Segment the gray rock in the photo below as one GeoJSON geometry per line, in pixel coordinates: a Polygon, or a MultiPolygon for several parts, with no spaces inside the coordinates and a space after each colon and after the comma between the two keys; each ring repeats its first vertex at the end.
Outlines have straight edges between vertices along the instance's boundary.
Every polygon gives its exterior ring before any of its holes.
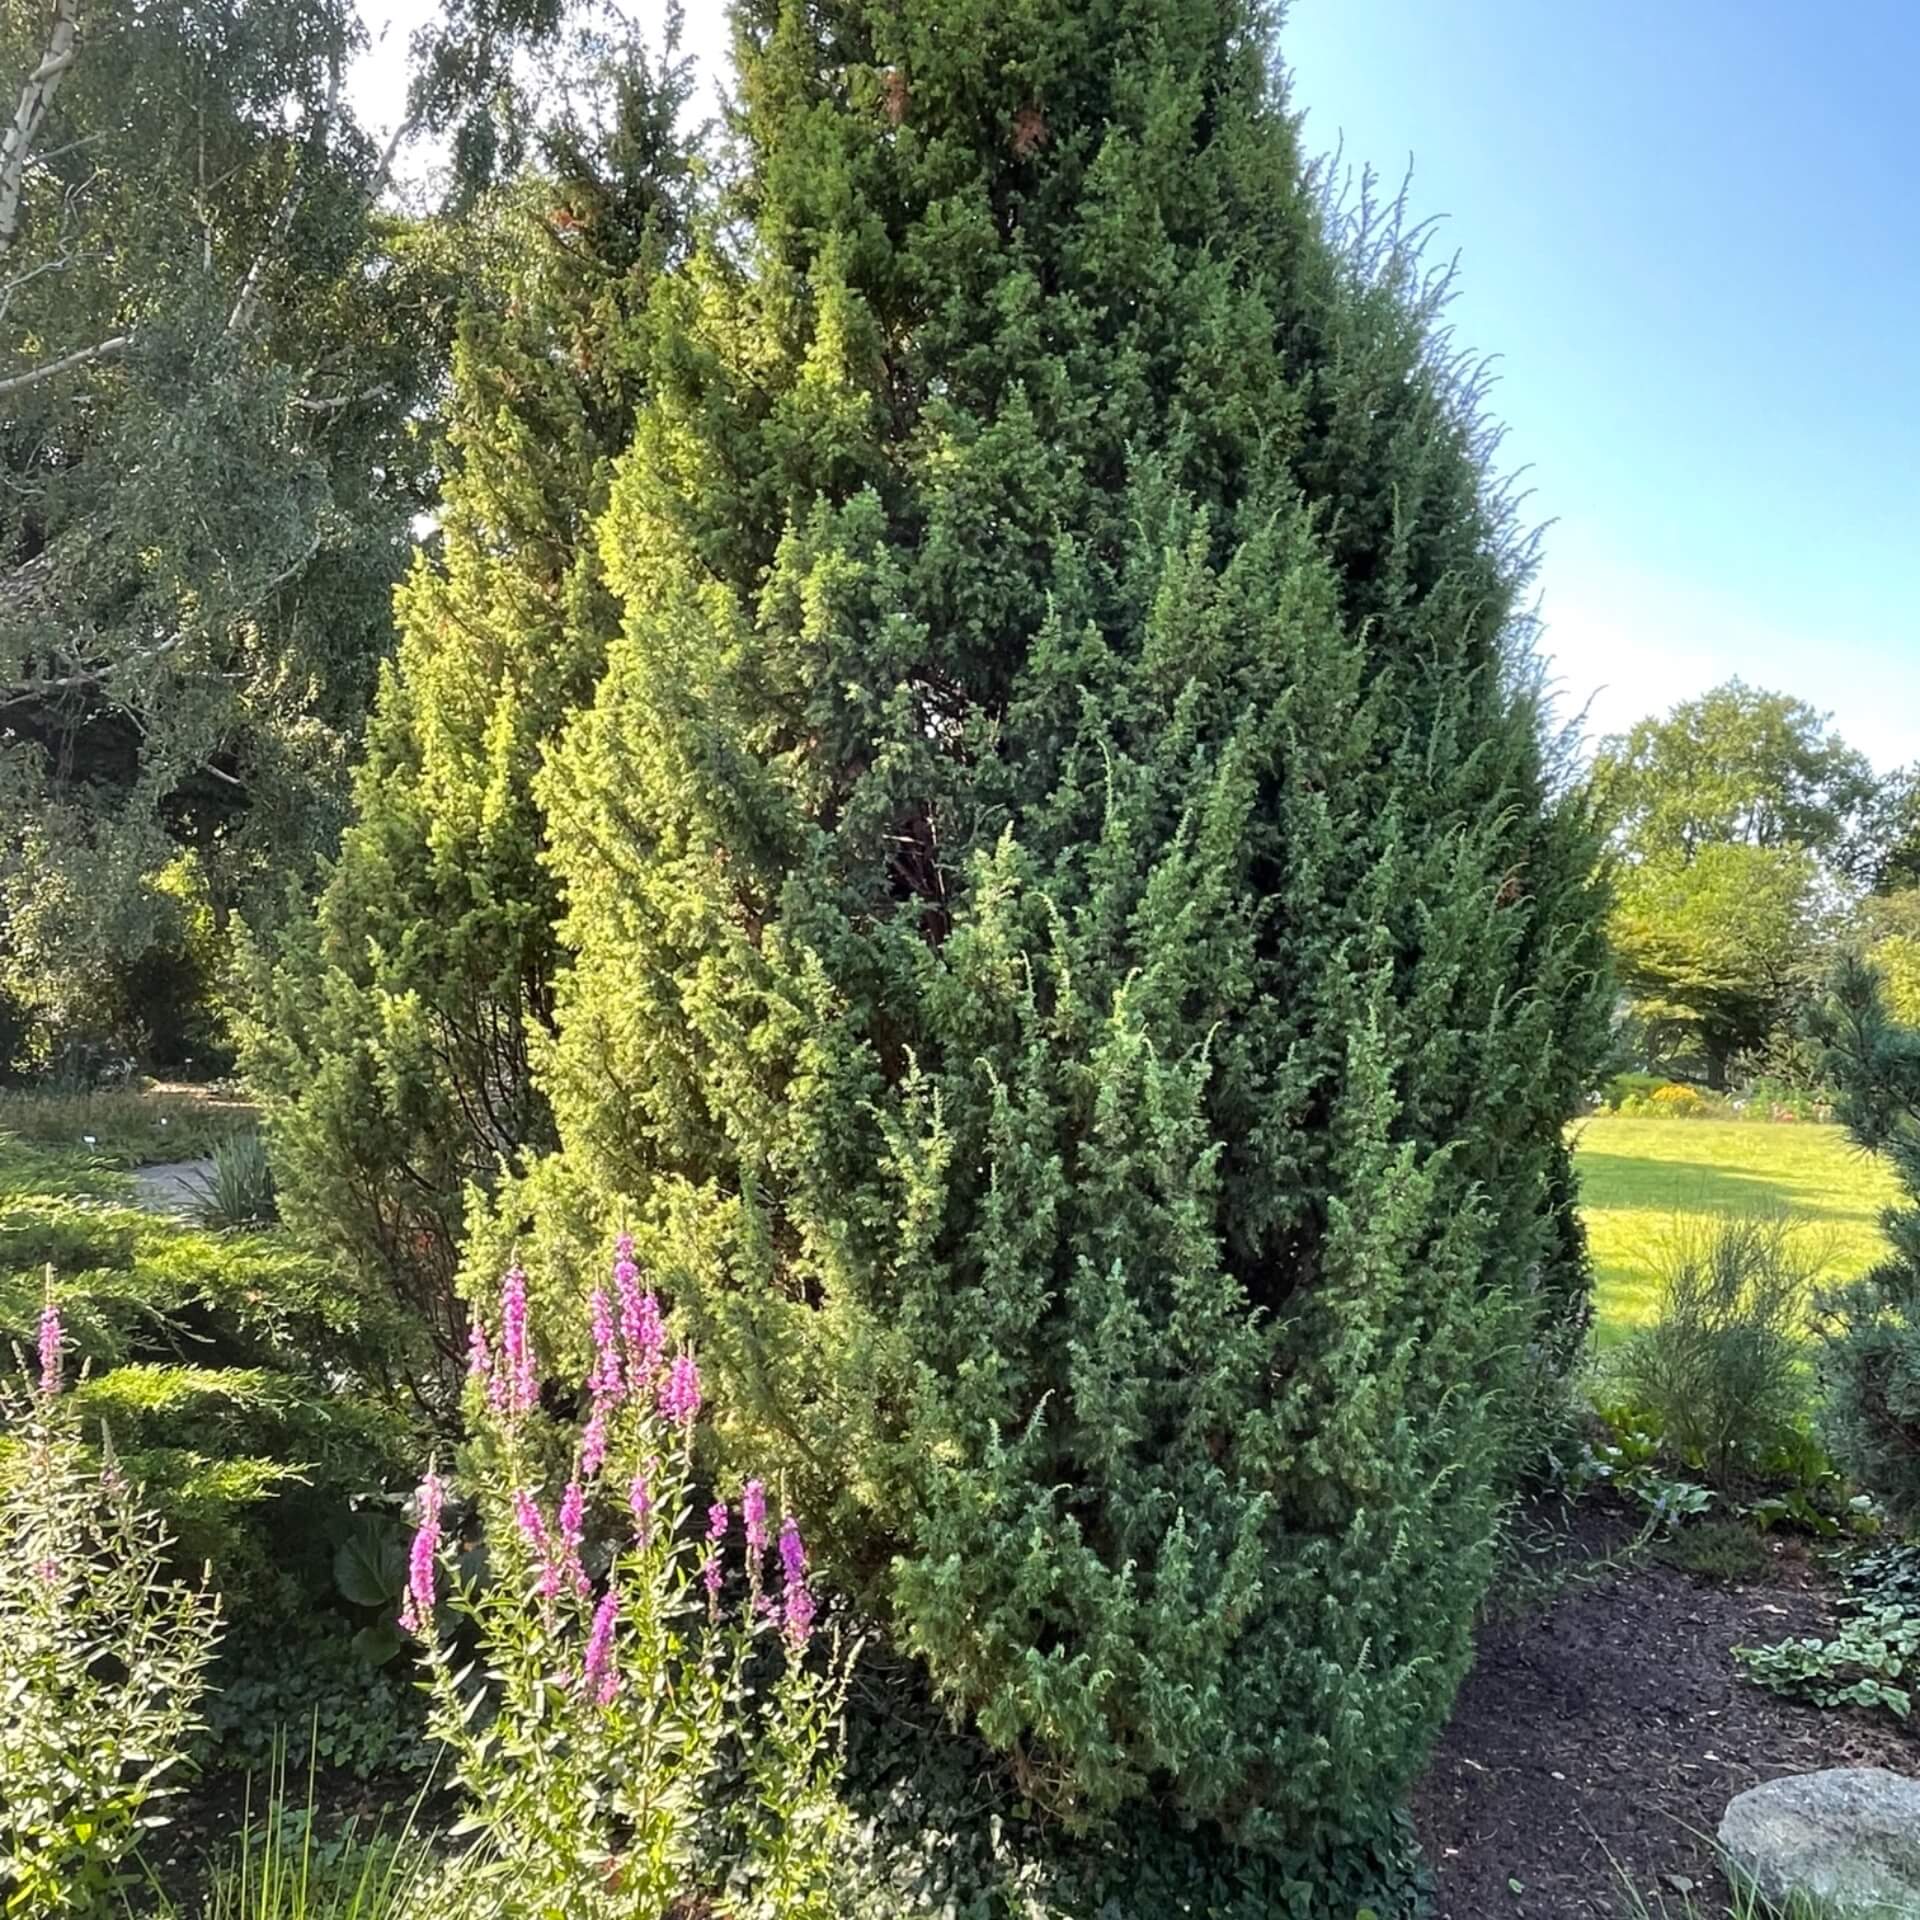
{"type": "Polygon", "coordinates": [[[1833,1769],[1775,1779],[1740,1794],[1731,1802],[1719,1829],[1719,1842],[1732,1868],[1771,1901],[1784,1904],[1797,1896],[1818,1903],[1816,1910],[1849,1920],[1920,1920],[1920,1781],[1878,1768],[1833,1769]]]}

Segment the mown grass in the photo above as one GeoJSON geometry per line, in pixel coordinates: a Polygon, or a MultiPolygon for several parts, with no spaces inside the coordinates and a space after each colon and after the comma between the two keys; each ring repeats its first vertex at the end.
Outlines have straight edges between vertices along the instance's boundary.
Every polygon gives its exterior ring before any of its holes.
{"type": "Polygon", "coordinates": [[[69,1164],[95,1163],[104,1168],[126,1168],[205,1157],[221,1144],[257,1127],[257,1116],[247,1103],[213,1088],[154,1084],[136,1088],[116,1088],[66,1093],[37,1089],[0,1089],[0,1138],[24,1149],[57,1153],[69,1164]]]}
{"type": "Polygon", "coordinates": [[[1883,1162],[1858,1150],[1839,1126],[1596,1117],[1579,1122],[1574,1131],[1583,1205],[1596,1271],[1597,1341],[1604,1349],[1651,1319],[1657,1305],[1659,1251],[1678,1218],[1735,1211],[1781,1209],[1802,1224],[1824,1278],[1839,1278],[1870,1266],[1884,1247],[1879,1214],[1897,1198],[1897,1184],[1883,1162]]]}

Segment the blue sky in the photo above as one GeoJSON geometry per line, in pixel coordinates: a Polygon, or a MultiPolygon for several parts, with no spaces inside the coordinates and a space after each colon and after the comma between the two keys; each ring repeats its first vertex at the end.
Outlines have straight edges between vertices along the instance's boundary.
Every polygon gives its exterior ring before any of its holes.
{"type": "Polygon", "coordinates": [[[1831,8],[1773,1],[1295,0],[1282,43],[1312,145],[1368,160],[1397,182],[1412,159],[1411,208],[1444,218],[1435,244],[1460,256],[1454,322],[1461,340],[1502,356],[1495,407],[1509,425],[1508,457],[1530,467],[1534,511],[1551,525],[1540,586],[1548,649],[1565,696],[1609,729],[1736,673],[1833,711],[1837,728],[1884,767],[1920,757],[1920,286],[1920,9],[1907,0],[1861,0],[1831,8]]]}
{"type": "MultiPolygon", "coordinates": [[[[1411,163],[1410,210],[1442,219],[1433,245],[1460,258],[1453,322],[1462,343],[1501,356],[1495,407],[1508,424],[1507,459],[1529,469],[1530,512],[1550,523],[1538,593],[1561,704],[1606,732],[1734,675],[1807,698],[1884,768],[1920,757],[1920,599],[1908,577],[1920,561],[1920,7],[1911,0],[1857,0],[1836,9],[1756,0],[1294,0],[1282,44],[1311,146],[1371,164],[1397,185],[1411,163]]],[[[689,43],[710,68],[725,43],[716,0],[690,0],[689,43]]],[[[369,61],[357,92],[376,119],[392,58],[369,61]]],[[[424,0],[362,0],[369,20],[416,18],[424,0]]]]}

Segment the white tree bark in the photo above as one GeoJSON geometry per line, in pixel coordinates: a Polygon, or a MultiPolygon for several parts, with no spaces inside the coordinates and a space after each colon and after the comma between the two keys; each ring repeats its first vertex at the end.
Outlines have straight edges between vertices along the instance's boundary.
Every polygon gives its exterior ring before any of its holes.
{"type": "Polygon", "coordinates": [[[17,237],[25,178],[40,131],[63,78],[76,57],[80,0],[56,0],[55,16],[45,53],[22,87],[16,110],[0,147],[0,258],[8,252],[17,237]]]}

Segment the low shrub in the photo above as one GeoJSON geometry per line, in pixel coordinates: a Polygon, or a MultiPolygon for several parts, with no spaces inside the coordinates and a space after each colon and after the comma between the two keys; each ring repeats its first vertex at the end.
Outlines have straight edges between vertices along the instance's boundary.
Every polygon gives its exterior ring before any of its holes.
{"type": "Polygon", "coordinates": [[[1677,1116],[1690,1117],[1707,1111],[1712,1103],[1699,1089],[1679,1083],[1667,1083],[1657,1088],[1648,1096],[1650,1105],[1657,1110],[1677,1116]]]}
{"type": "Polygon", "coordinates": [[[103,1911],[127,1882],[127,1862],[144,1831],[154,1825],[198,1723],[198,1702],[218,1631],[218,1604],[206,1588],[171,1576],[169,1534],[105,1442],[97,1453],[82,1444],[78,1409],[62,1390],[67,1357],[58,1317],[49,1304],[38,1331],[39,1378],[0,1406],[0,1423],[13,1443],[0,1462],[0,1891],[7,1911],[40,1914],[103,1911]]]}
{"type": "Polygon", "coordinates": [[[1801,1236],[1785,1218],[1760,1214],[1677,1222],[1660,1254],[1660,1302],[1654,1322],[1626,1343],[1610,1363],[1610,1374],[1630,1402],[1650,1415],[1669,1456],[1725,1486],[1750,1480],[1768,1455],[1789,1443],[1806,1418],[1811,1388],[1801,1351],[1812,1278],[1817,1267],[1801,1246],[1801,1236]]]}
{"type": "Polygon", "coordinates": [[[593,1355],[577,1419],[549,1421],[528,1318],[525,1276],[509,1273],[494,1326],[476,1325],[468,1405],[472,1436],[455,1484],[430,1470],[421,1488],[401,1620],[419,1639],[430,1698],[429,1729],[447,1751],[474,1845],[447,1869],[446,1912],[645,1916],[713,1908],[797,1920],[826,1920],[840,1911],[835,1891],[845,1820],[835,1789],[849,1660],[835,1635],[818,1665],[808,1662],[818,1616],[801,1533],[790,1513],[776,1525],[764,1485],[748,1480],[734,1504],[698,1493],[692,1451],[702,1389],[692,1353],[668,1354],[658,1306],[623,1248],[612,1295],[597,1287],[584,1313],[593,1355]],[[465,1519],[485,1558],[456,1554],[452,1515],[470,1502],[465,1519]]]}
{"type": "Polygon", "coordinates": [[[1607,1080],[1602,1091],[1603,1102],[1608,1108],[1621,1109],[1630,1101],[1644,1101],[1660,1088],[1668,1083],[1663,1076],[1655,1073],[1634,1071],[1615,1074],[1607,1080]]]}
{"type": "MultiPolygon", "coordinates": [[[[333,1604],[334,1523],[369,1493],[401,1484],[414,1451],[411,1426],[383,1374],[383,1326],[340,1290],[330,1268],[274,1233],[211,1233],[69,1189],[55,1164],[32,1162],[48,1190],[0,1197],[0,1345],[31,1342],[51,1268],[75,1363],[73,1399],[89,1436],[109,1425],[123,1467],[144,1486],[185,1564],[213,1563],[217,1584],[246,1618],[270,1608],[285,1576],[296,1577],[309,1603],[333,1604]]],[[[19,1443],[0,1437],[0,1458],[19,1443]]]]}
{"type": "Polygon", "coordinates": [[[1767,1566],[1769,1553],[1762,1537],[1746,1521],[1723,1518],[1703,1518],[1690,1525],[1674,1529],[1652,1546],[1653,1556],[1664,1564],[1704,1579],[1733,1584],[1754,1578],[1767,1566]]]}

